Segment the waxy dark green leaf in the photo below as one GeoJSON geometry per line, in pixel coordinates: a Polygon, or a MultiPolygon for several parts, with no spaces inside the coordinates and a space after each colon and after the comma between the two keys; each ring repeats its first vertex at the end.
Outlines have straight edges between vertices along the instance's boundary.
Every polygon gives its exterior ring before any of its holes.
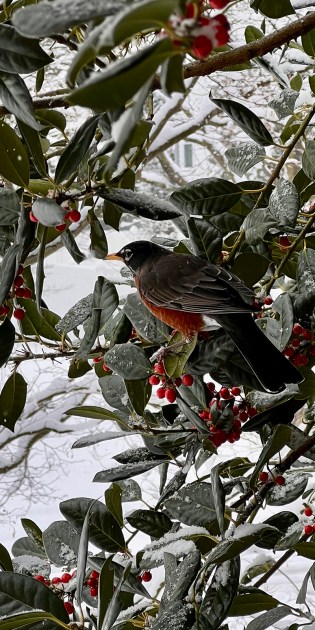
{"type": "Polygon", "coordinates": [[[273,140],[270,133],[257,115],[252,111],[240,103],[232,100],[220,99],[214,99],[210,97],[211,101],[220,108],[256,143],[261,146],[268,146],[273,144],[273,140]]]}
{"type": "Polygon", "coordinates": [[[15,336],[15,328],[10,320],[11,319],[6,318],[0,327],[0,368],[6,363],[10,356],[14,346],[15,336]]]}
{"type": "Polygon", "coordinates": [[[101,188],[98,192],[99,196],[113,203],[126,212],[135,213],[141,216],[149,219],[158,221],[162,220],[173,219],[181,215],[180,213],[172,203],[166,200],[159,199],[155,196],[145,193],[135,192],[129,189],[113,188],[101,188]]]}
{"type": "Polygon", "coordinates": [[[32,99],[25,83],[19,75],[5,72],[0,72],[0,98],[3,104],[17,119],[21,120],[30,127],[38,131],[43,127],[36,121],[34,116],[32,99]]]}
{"type": "MultiPolygon", "coordinates": [[[[90,512],[90,531],[89,538],[90,542],[99,548],[110,553],[114,553],[122,550],[125,546],[124,536],[117,522],[107,508],[99,501],[95,501],[92,506],[90,512]]],[[[60,511],[70,524],[79,532],[81,533],[86,513],[92,500],[87,498],[79,497],[80,498],[71,499],[61,502],[60,507],[60,511]]]]}
{"type": "Polygon", "coordinates": [[[22,414],[26,402],[27,390],[27,384],[22,375],[15,371],[14,371],[4,385],[0,395],[0,424],[12,431],[14,431],[15,424],[22,414]]]}
{"type": "Polygon", "coordinates": [[[85,156],[92,141],[98,124],[99,116],[95,115],[87,119],[76,132],[67,145],[60,157],[56,167],[55,178],[55,182],[59,184],[65,181],[75,172],[81,161],[85,156]]]}
{"type": "MultiPolygon", "coordinates": [[[[11,25],[5,24],[0,24],[0,71],[18,74],[26,74],[34,72],[53,61],[40,46],[38,41],[27,39],[18,34],[16,30],[11,25]]],[[[21,12],[24,16],[24,7],[21,12]]]]}
{"type": "Polygon", "coordinates": [[[254,9],[260,11],[264,15],[270,18],[279,18],[288,15],[294,14],[294,10],[290,0],[251,0],[250,6],[254,9]]]}
{"type": "Polygon", "coordinates": [[[59,567],[67,565],[71,559],[71,566],[76,566],[80,540],[80,536],[76,529],[71,524],[66,521],[54,521],[43,533],[43,541],[46,553],[51,563],[59,567]]]}
{"type": "Polygon", "coordinates": [[[127,517],[127,520],[131,526],[138,530],[139,530],[152,537],[159,538],[165,535],[171,529],[173,524],[170,518],[165,514],[151,510],[140,510],[135,511],[127,517]]]}
{"type": "MultiPolygon", "coordinates": [[[[0,122],[0,151],[2,158],[0,165],[0,172],[2,176],[9,181],[19,186],[24,187],[28,185],[30,172],[28,159],[26,151],[20,139],[12,128],[2,120],[0,122]]],[[[0,39],[1,37],[1,27],[0,29],[0,39]]]]}
{"type": "MultiPolygon", "coordinates": [[[[53,614],[64,623],[68,623],[69,619],[64,607],[63,602],[52,590],[42,583],[29,576],[6,571],[0,573],[0,600],[1,614],[5,616],[20,612],[31,611],[33,607],[53,614]]],[[[55,630],[54,624],[47,623],[47,630],[55,630]]]]}
{"type": "Polygon", "coordinates": [[[123,344],[117,344],[106,353],[106,364],[119,376],[130,381],[147,378],[151,374],[152,368],[150,363],[142,349],[130,343],[123,344]]]}

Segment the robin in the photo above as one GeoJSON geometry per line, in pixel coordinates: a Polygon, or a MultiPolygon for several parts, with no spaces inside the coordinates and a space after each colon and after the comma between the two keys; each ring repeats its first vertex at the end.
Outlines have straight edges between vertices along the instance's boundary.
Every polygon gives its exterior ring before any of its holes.
{"type": "Polygon", "coordinates": [[[124,262],[131,271],[140,297],[147,308],[161,321],[183,334],[187,339],[199,332],[209,329],[212,317],[229,335],[265,390],[274,393],[282,391],[286,384],[302,382],[303,378],[300,372],[278,350],[255,323],[251,313],[257,309],[254,303],[255,295],[238,277],[224,269],[192,255],[176,253],[149,241],[135,241],[122,248],[118,253],[106,255],[106,260],[118,260],[124,262]]]}

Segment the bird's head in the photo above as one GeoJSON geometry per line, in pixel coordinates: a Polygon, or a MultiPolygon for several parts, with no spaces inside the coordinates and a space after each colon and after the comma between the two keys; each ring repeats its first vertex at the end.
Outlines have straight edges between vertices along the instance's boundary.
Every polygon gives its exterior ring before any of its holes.
{"type": "Polygon", "coordinates": [[[160,256],[170,253],[169,250],[149,241],[135,241],[125,246],[118,252],[114,254],[108,254],[105,258],[105,260],[117,260],[125,263],[128,268],[132,271],[133,275],[138,275],[143,264],[153,258],[155,259],[160,256]]]}

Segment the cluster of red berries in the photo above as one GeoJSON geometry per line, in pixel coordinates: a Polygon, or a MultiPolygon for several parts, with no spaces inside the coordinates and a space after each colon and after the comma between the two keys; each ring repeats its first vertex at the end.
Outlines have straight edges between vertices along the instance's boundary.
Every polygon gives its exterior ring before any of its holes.
{"type": "Polygon", "coordinates": [[[273,481],[276,485],[281,486],[285,485],[285,477],[281,475],[270,475],[267,471],[263,471],[259,473],[259,481],[264,484],[273,481]]]}
{"type": "MultiPolygon", "coordinates": [[[[63,573],[60,577],[53,577],[51,580],[46,578],[42,575],[35,575],[34,579],[43,583],[48,586],[57,593],[60,597],[69,596],[64,590],[64,584],[68,584],[76,575],[76,570],[71,574],[67,572],[63,573]]],[[[98,597],[98,587],[99,575],[100,575],[98,571],[93,570],[85,581],[85,585],[90,588],[90,593],[91,597],[98,597]]],[[[72,601],[64,601],[64,605],[66,610],[68,614],[73,614],[74,608],[72,601]]]]}
{"type": "Polygon", "coordinates": [[[198,412],[199,417],[207,424],[210,433],[209,438],[213,445],[217,448],[226,442],[233,443],[239,440],[242,430],[241,426],[248,418],[253,417],[258,413],[257,409],[251,406],[249,402],[242,398],[240,388],[235,386],[230,389],[224,386],[220,390],[216,391],[215,383],[209,382],[207,386],[210,396],[210,403],[209,407],[198,412]]]}
{"type": "Polygon", "coordinates": [[[103,362],[103,369],[106,372],[111,372],[111,369],[102,361],[104,361],[104,358],[102,354],[101,356],[95,357],[93,359],[93,363],[96,364],[103,362]]]}
{"type": "Polygon", "coordinates": [[[215,17],[211,18],[203,14],[205,10],[211,8],[220,9],[225,7],[231,0],[208,0],[207,4],[203,2],[190,2],[186,4],[184,15],[174,14],[170,17],[169,24],[170,33],[175,47],[180,47],[184,46],[189,49],[192,54],[199,59],[203,59],[209,56],[213,49],[225,45],[229,40],[229,34],[230,26],[228,21],[223,14],[216,15],[215,17]]]}
{"type": "Polygon", "coordinates": [[[138,581],[143,582],[147,582],[151,581],[152,577],[152,575],[150,571],[144,571],[143,573],[137,576],[138,581]]]}
{"type": "MultiPolygon", "coordinates": [[[[310,535],[314,533],[315,531],[315,523],[313,522],[313,524],[309,524],[304,527],[304,532],[306,535],[310,535]]],[[[306,517],[310,517],[314,517],[314,515],[312,508],[310,506],[306,506],[304,510],[304,514],[306,517]]],[[[314,522],[314,518],[313,518],[313,520],[314,522]]]]}
{"type": "Polygon", "coordinates": [[[307,365],[309,361],[309,357],[315,357],[315,340],[311,331],[305,328],[298,323],[295,323],[292,330],[292,335],[289,343],[282,353],[291,360],[294,365],[298,367],[307,365]]]}
{"type": "Polygon", "coordinates": [[[160,399],[166,399],[170,403],[174,403],[177,397],[176,388],[182,385],[188,386],[192,386],[193,382],[193,376],[189,374],[185,374],[181,377],[178,377],[173,379],[166,376],[164,366],[162,362],[158,362],[154,364],[154,373],[148,379],[150,384],[154,386],[160,385],[156,391],[156,396],[160,399]]]}
{"type": "MultiPolygon", "coordinates": [[[[56,231],[60,232],[64,231],[67,227],[67,222],[75,223],[79,221],[81,217],[81,213],[77,210],[75,209],[67,212],[64,217],[64,221],[65,222],[60,225],[56,226],[54,226],[56,231]]],[[[31,210],[29,214],[29,219],[33,222],[37,223],[39,221],[38,220],[35,216],[31,210]]]]}
{"type": "MultiPolygon", "coordinates": [[[[24,270],[23,265],[20,264],[17,271],[16,276],[13,282],[12,291],[12,296],[17,298],[30,299],[32,296],[32,292],[30,288],[24,285],[23,272],[24,270]]],[[[13,311],[13,315],[16,319],[20,321],[24,319],[25,315],[25,309],[20,306],[16,306],[13,311]]],[[[10,312],[10,306],[6,303],[1,305],[0,306],[0,317],[7,316],[10,312]]]]}

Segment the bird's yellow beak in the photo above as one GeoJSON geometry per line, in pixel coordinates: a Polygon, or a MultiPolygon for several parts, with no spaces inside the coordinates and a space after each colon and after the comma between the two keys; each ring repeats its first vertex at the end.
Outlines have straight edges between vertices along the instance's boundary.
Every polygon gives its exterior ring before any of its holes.
{"type": "Polygon", "coordinates": [[[123,261],[123,259],[120,255],[116,254],[109,254],[105,256],[104,260],[110,260],[123,261]]]}

